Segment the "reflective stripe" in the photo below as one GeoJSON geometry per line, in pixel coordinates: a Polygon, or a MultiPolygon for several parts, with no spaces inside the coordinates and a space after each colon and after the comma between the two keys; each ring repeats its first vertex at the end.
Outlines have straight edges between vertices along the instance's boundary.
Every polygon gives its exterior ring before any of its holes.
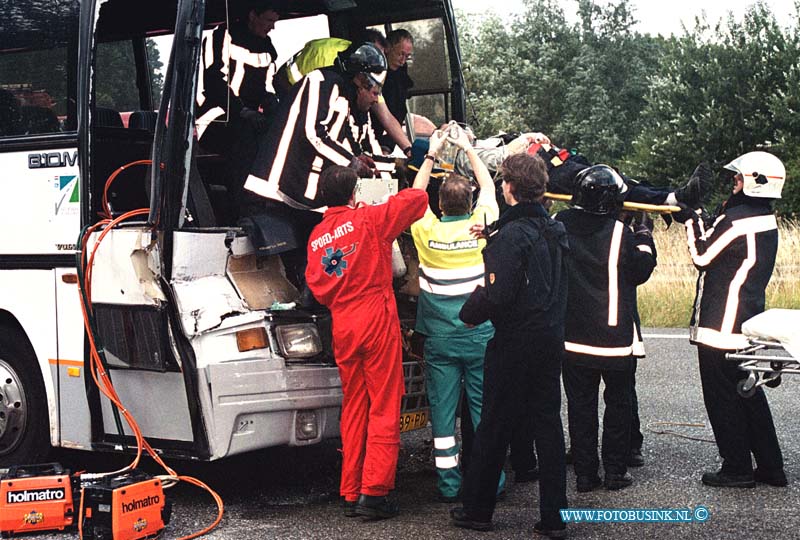
{"type": "Polygon", "coordinates": [[[198,139],[200,139],[208,126],[212,122],[225,113],[225,110],[218,106],[209,110],[200,117],[196,119],[196,126],[198,139]]]}
{"type": "Polygon", "coordinates": [[[295,60],[291,60],[287,66],[289,77],[289,82],[293,85],[300,81],[304,75],[302,73],[297,65],[294,61],[295,60]]]}
{"type": "Polygon", "coordinates": [[[450,469],[458,467],[458,456],[448,456],[440,457],[436,456],[435,459],[435,465],[437,469],[450,469]]]}
{"type": "Polygon", "coordinates": [[[456,268],[433,268],[420,264],[420,269],[424,272],[426,276],[434,280],[438,280],[459,279],[475,277],[482,277],[485,271],[485,268],[483,264],[476,265],[468,267],[456,268]]]}
{"type": "Polygon", "coordinates": [[[608,292],[609,296],[608,321],[609,326],[617,326],[618,320],[619,293],[618,286],[618,267],[621,243],[624,226],[622,222],[616,220],[612,237],[608,263],[608,292]]]}
{"type": "Polygon", "coordinates": [[[646,245],[637,245],[637,249],[640,251],[648,253],[652,255],[653,252],[650,246],[646,245]]]}
{"type": "Polygon", "coordinates": [[[739,297],[740,291],[750,271],[756,263],[756,241],[755,234],[748,234],[746,238],[747,242],[747,256],[744,260],[734,276],[729,287],[723,320],[720,331],[723,333],[732,333],[736,321],[736,317],[739,305],[739,297]]]}
{"type": "Polygon", "coordinates": [[[456,445],[456,441],[454,436],[450,436],[446,437],[440,437],[434,438],[434,448],[438,450],[444,450],[452,448],[456,445]]]}
{"type": "MultiPolygon", "coordinates": [[[[323,80],[323,74],[318,71],[313,71],[304,79],[307,83],[309,95],[305,121],[305,129],[306,137],[320,155],[338,165],[349,166],[350,158],[342,155],[339,150],[328,145],[318,135],[316,131],[320,92],[320,84],[323,80]]],[[[347,100],[339,95],[338,85],[334,85],[329,102],[329,114],[324,124],[328,124],[334,111],[338,112],[343,116],[347,116],[348,104],[347,100]]],[[[338,137],[339,132],[335,125],[328,128],[329,139],[338,137]]]]}
{"type": "Polygon", "coordinates": [[[749,342],[746,336],[740,334],[724,333],[713,329],[701,327],[694,327],[690,329],[690,341],[701,343],[719,349],[731,350],[743,348],[749,346],[749,342]]]}
{"type": "Polygon", "coordinates": [[[419,277],[420,289],[432,294],[435,294],[445,296],[458,296],[470,294],[474,291],[477,286],[484,284],[484,278],[482,277],[462,283],[447,285],[434,284],[430,282],[421,275],[419,277]]]}
{"type": "Polygon", "coordinates": [[[312,164],[312,171],[309,175],[306,189],[304,196],[308,199],[312,200],[316,197],[320,173],[323,162],[322,158],[320,156],[316,156],[312,164]]]}
{"type": "Polygon", "coordinates": [[[625,356],[630,356],[633,352],[633,345],[625,347],[598,347],[565,341],[565,349],[568,351],[583,354],[608,357],[625,356]]]}
{"type": "MultiPolygon", "coordinates": [[[[708,265],[721,253],[723,249],[740,236],[748,234],[753,234],[777,229],[777,222],[774,215],[767,215],[741,219],[733,221],[730,229],[726,231],[709,246],[703,255],[699,255],[696,246],[696,241],[694,233],[694,227],[690,226],[687,227],[687,237],[690,254],[695,265],[703,267],[708,265]]],[[[706,234],[710,235],[713,232],[713,228],[706,234]]]]}

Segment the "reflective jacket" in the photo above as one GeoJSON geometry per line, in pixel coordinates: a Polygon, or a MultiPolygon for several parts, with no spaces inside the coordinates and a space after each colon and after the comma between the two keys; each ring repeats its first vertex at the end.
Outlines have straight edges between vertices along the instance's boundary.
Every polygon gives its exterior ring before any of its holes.
{"type": "Polygon", "coordinates": [[[223,116],[227,113],[233,117],[237,117],[244,106],[257,111],[261,106],[265,112],[276,105],[275,93],[272,85],[272,79],[275,73],[277,53],[269,37],[261,38],[252,34],[243,23],[236,23],[228,30],[226,25],[219,25],[209,37],[204,38],[201,60],[203,71],[198,81],[197,104],[198,108],[196,113],[198,136],[202,137],[203,131],[213,121],[226,120],[223,116]]]}
{"type": "Polygon", "coordinates": [[[635,328],[636,306],[635,288],[649,278],[656,264],[655,247],[650,232],[638,234],[610,215],[594,215],[574,208],[556,214],[555,219],[563,223],[569,236],[570,256],[567,262],[569,285],[565,331],[565,349],[576,354],[598,357],[628,357],[638,352],[638,335],[635,328]]]}
{"type": "Polygon", "coordinates": [[[690,326],[690,341],[719,349],[731,350],[747,346],[749,342],[741,332],[742,323],[765,309],[765,290],[773,272],[778,246],[777,222],[768,199],[756,199],[739,194],[731,197],[723,211],[717,218],[710,229],[705,230],[702,221],[698,219],[687,221],[686,226],[688,244],[693,263],[700,271],[696,288],[696,296],[690,326]]]}
{"type": "Polygon", "coordinates": [[[381,160],[381,150],[376,140],[367,114],[359,114],[350,107],[355,104],[355,86],[346,82],[335,68],[324,68],[312,72],[291,89],[287,99],[281,104],[264,144],[260,147],[250,174],[245,183],[245,188],[261,196],[280,201],[298,209],[312,209],[324,206],[318,197],[318,182],[321,171],[331,164],[348,166],[354,156],[366,152],[372,154],[379,171],[389,174],[395,168],[392,160],[381,160]]]}

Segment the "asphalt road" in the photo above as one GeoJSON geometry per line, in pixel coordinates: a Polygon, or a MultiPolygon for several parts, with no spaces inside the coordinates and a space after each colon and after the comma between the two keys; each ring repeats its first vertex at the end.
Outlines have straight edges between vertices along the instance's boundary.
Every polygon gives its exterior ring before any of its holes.
{"type": "MultiPolygon", "coordinates": [[[[719,460],[702,401],[695,350],[681,337],[686,330],[648,329],[645,341],[649,356],[638,365],[637,384],[645,442],[644,447],[645,467],[631,470],[635,484],[617,493],[600,490],[581,495],[575,491],[573,471],[568,471],[568,497],[571,508],[632,509],[706,507],[711,515],[706,522],[671,524],[571,524],[568,530],[571,538],[612,538],[616,540],[650,538],[797,538],[800,525],[800,422],[796,421],[800,403],[800,379],[789,375],[780,387],[767,390],[784,455],[790,486],[784,489],[759,485],[754,489],[721,489],[702,486],[699,478],[703,472],[719,469],[719,460]]],[[[227,506],[223,522],[206,538],[221,539],[469,539],[532,539],[534,523],[538,518],[538,483],[510,484],[507,499],[497,506],[493,532],[481,533],[451,527],[448,517],[449,505],[435,501],[435,477],[431,455],[430,428],[403,435],[397,482],[397,494],[402,514],[395,519],[370,523],[344,518],[336,491],[338,480],[338,455],[335,442],[302,449],[274,449],[210,464],[172,463],[181,473],[196,475],[218,490],[227,506]]],[[[213,519],[215,508],[209,496],[190,486],[178,486],[169,492],[174,503],[173,518],[162,537],[177,538],[201,528],[213,519]]],[[[79,452],[61,456],[73,468],[101,469],[109,459],[79,452]]],[[[77,536],[66,533],[31,537],[53,540],[77,536]]]]}

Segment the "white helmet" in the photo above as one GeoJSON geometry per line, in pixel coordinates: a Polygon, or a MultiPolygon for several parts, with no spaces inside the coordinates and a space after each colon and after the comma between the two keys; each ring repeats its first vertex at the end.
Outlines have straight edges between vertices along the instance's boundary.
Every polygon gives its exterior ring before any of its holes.
{"type": "Polygon", "coordinates": [[[753,151],[740,156],[723,167],[743,176],[743,191],[746,196],[764,198],[781,198],[781,193],[785,180],[785,168],[780,159],[769,153],[761,151],[753,151]]]}

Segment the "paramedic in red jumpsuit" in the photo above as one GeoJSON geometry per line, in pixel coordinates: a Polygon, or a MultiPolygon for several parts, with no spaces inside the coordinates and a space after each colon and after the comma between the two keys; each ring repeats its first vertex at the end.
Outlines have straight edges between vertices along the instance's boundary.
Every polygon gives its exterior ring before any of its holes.
{"type": "Polygon", "coordinates": [[[331,310],[333,321],[333,348],[343,388],[341,427],[343,458],[340,491],[345,500],[345,516],[361,516],[366,520],[389,518],[398,514],[397,504],[386,497],[394,487],[400,437],[399,422],[401,399],[404,393],[400,324],[392,285],[391,244],[400,233],[424,215],[428,202],[427,192],[417,189],[406,189],[389,198],[386,203],[372,206],[353,203],[357,177],[354,170],[340,166],[331,166],[323,171],[318,182],[322,198],[329,206],[322,221],[312,232],[307,250],[308,258],[306,277],[308,285],[317,300],[331,310]]]}

